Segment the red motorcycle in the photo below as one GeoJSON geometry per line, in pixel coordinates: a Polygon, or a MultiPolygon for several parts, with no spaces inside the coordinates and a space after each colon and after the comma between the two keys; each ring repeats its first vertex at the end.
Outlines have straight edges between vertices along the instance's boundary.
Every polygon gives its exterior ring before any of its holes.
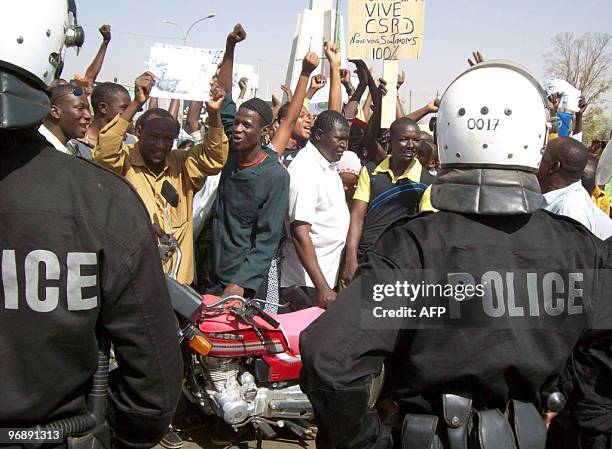
{"type": "Polygon", "coordinates": [[[317,307],[280,315],[272,315],[262,309],[264,301],[233,296],[220,299],[214,296],[203,295],[198,305],[196,292],[168,278],[171,295],[175,309],[181,316],[190,318],[180,331],[185,365],[184,394],[207,415],[215,415],[221,418],[236,431],[249,425],[256,430],[258,437],[272,438],[276,436],[275,428],[285,428],[301,438],[315,438],[316,428],[310,421],[314,416],[311,404],[298,385],[301,366],[299,343],[299,333],[325,311],[317,307]],[[176,305],[179,290],[190,293],[191,299],[180,306],[176,305]]]}
{"type": "MultiPolygon", "coordinates": [[[[310,308],[296,312],[273,316],[262,309],[267,301],[231,296],[222,299],[212,296],[201,296],[194,290],[177,282],[176,277],[181,260],[180,248],[175,238],[159,228],[157,232],[160,239],[159,250],[164,263],[173,258],[173,263],[166,277],[173,308],[179,317],[179,338],[184,357],[185,372],[183,390],[188,399],[195,404],[206,414],[219,416],[236,431],[250,424],[256,430],[260,446],[262,437],[270,439],[276,436],[275,428],[286,428],[301,438],[314,438],[316,429],[308,420],[314,418],[312,407],[307,397],[300,389],[298,383],[301,367],[299,344],[299,334],[324,311],[319,308],[310,308]]],[[[164,182],[161,193],[169,206],[176,207],[179,201],[178,194],[169,182],[164,182]]],[[[167,206],[164,212],[171,227],[167,206]]]]}

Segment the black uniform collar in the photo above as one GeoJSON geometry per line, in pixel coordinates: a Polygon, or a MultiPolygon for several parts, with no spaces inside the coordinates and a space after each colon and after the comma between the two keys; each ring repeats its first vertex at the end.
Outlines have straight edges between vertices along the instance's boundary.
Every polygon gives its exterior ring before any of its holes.
{"type": "Polygon", "coordinates": [[[517,170],[491,169],[471,169],[447,168],[439,171],[432,184],[431,203],[436,209],[462,213],[489,215],[511,215],[531,213],[540,208],[544,200],[535,174],[517,170]]]}

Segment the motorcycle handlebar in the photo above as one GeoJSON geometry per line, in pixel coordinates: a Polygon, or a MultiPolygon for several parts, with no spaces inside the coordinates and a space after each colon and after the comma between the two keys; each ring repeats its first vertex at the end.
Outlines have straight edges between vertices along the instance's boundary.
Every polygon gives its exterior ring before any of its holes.
{"type": "Polygon", "coordinates": [[[280,326],[280,323],[271,316],[257,305],[253,304],[252,302],[265,302],[265,301],[253,299],[254,300],[248,300],[238,295],[230,295],[219,300],[211,304],[204,306],[208,309],[212,309],[220,306],[226,303],[231,301],[236,300],[240,301],[243,305],[247,304],[247,306],[252,308],[259,317],[271,326],[276,329],[280,326]]]}
{"type": "Polygon", "coordinates": [[[257,313],[259,317],[275,329],[277,329],[280,325],[280,323],[273,318],[273,317],[263,310],[256,306],[255,306],[258,311],[257,313]]]}

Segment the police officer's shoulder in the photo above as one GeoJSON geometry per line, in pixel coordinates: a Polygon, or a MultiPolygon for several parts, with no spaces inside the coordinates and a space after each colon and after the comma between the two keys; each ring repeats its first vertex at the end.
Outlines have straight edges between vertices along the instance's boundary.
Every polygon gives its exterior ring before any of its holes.
{"type": "Polygon", "coordinates": [[[544,209],[540,209],[533,214],[538,214],[542,216],[549,222],[549,226],[554,227],[561,231],[572,233],[575,238],[578,238],[581,234],[586,240],[590,240],[597,245],[600,245],[602,241],[580,222],[570,217],[563,215],[553,213],[544,209]]]}
{"type": "Polygon", "coordinates": [[[122,221],[142,220],[149,225],[148,213],[142,200],[132,185],[121,176],[91,160],[60,154],[56,156],[65,156],[62,169],[65,177],[69,173],[78,185],[73,186],[77,191],[85,197],[84,201],[90,205],[93,213],[105,214],[105,206],[112,203],[114,210],[113,218],[122,221]]]}
{"type": "Polygon", "coordinates": [[[391,223],[379,234],[372,247],[375,252],[386,256],[392,259],[396,254],[399,258],[405,256],[406,252],[417,248],[419,253],[422,241],[418,236],[421,229],[426,229],[431,227],[431,223],[438,221],[440,217],[446,213],[442,212],[435,212],[427,211],[414,215],[405,215],[397,219],[391,223]]]}

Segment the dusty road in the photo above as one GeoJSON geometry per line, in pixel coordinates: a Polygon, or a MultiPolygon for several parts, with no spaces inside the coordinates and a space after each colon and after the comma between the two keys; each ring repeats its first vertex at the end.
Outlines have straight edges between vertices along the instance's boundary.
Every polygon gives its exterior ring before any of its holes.
{"type": "MultiPolygon", "coordinates": [[[[179,433],[184,442],[183,449],[256,449],[256,439],[254,430],[248,431],[242,435],[237,435],[230,432],[218,432],[215,425],[209,425],[196,430],[179,433]]],[[[279,433],[278,439],[272,440],[264,440],[262,445],[263,449],[315,449],[315,445],[314,440],[301,440],[287,432],[279,433]]],[[[160,446],[156,446],[155,449],[165,449],[160,446]]]]}

